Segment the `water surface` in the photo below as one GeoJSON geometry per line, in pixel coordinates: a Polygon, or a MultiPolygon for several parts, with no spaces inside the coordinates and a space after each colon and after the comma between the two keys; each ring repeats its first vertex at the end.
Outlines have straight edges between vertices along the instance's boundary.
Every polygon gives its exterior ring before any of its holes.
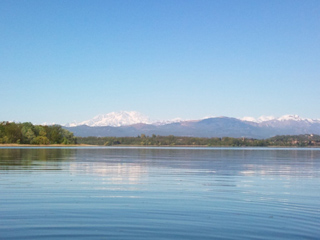
{"type": "Polygon", "coordinates": [[[319,239],[320,233],[320,149],[196,148],[112,148],[0,148],[0,239],[319,239]]]}

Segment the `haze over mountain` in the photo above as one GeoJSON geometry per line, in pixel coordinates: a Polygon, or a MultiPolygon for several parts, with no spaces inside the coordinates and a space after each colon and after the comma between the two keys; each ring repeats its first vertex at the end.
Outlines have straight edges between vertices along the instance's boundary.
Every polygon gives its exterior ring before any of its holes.
{"type": "Polygon", "coordinates": [[[78,123],[67,124],[65,128],[71,131],[77,136],[97,136],[101,137],[106,136],[114,136],[118,137],[135,136],[142,134],[153,135],[151,134],[162,135],[190,136],[197,137],[237,137],[260,138],[266,138],[279,135],[314,134],[320,134],[320,119],[314,119],[302,118],[297,115],[287,115],[277,118],[268,116],[264,116],[257,119],[250,117],[246,117],[241,119],[226,117],[212,117],[196,120],[184,120],[178,119],[163,121],[153,121],[148,117],[138,112],[133,112],[122,111],[120,112],[115,112],[99,115],[89,120],[78,123]]]}

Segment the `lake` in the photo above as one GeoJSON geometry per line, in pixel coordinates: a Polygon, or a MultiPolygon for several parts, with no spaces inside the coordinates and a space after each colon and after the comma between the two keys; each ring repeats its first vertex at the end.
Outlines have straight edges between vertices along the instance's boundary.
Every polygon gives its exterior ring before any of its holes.
{"type": "Polygon", "coordinates": [[[116,148],[109,147],[67,148],[17,148],[0,148],[0,239],[172,239],[320,239],[320,149],[228,148],[116,148]]]}

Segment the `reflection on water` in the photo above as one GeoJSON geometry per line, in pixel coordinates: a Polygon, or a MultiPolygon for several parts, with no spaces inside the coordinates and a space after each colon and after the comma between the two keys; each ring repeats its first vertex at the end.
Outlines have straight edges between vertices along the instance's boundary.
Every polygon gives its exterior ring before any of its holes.
{"type": "Polygon", "coordinates": [[[0,170],[29,169],[33,169],[33,170],[37,169],[41,170],[52,169],[58,170],[62,168],[61,163],[67,160],[69,161],[74,159],[75,149],[62,148],[60,149],[35,148],[0,148],[0,170]]]}
{"type": "Polygon", "coordinates": [[[126,163],[117,163],[95,162],[88,163],[78,162],[74,162],[70,164],[69,172],[78,174],[77,173],[94,175],[108,177],[108,181],[109,181],[113,184],[119,184],[117,183],[126,184],[138,184],[140,178],[142,174],[147,174],[147,168],[138,164],[126,163]]]}
{"type": "Polygon", "coordinates": [[[320,208],[320,149],[285,149],[171,148],[0,148],[0,239],[64,239],[68,238],[85,239],[237,239],[315,239],[319,236],[320,208]]]}
{"type": "Polygon", "coordinates": [[[316,149],[301,149],[297,150],[293,149],[231,149],[209,149],[205,148],[201,149],[175,148],[0,148],[0,166],[2,170],[18,169],[45,170],[38,167],[40,166],[58,167],[56,170],[66,170],[65,168],[72,172],[80,172],[88,174],[130,176],[136,178],[141,174],[145,174],[150,167],[166,168],[189,169],[189,173],[193,172],[212,173],[223,175],[275,175],[292,176],[319,177],[318,169],[319,165],[320,150],[316,149]]]}

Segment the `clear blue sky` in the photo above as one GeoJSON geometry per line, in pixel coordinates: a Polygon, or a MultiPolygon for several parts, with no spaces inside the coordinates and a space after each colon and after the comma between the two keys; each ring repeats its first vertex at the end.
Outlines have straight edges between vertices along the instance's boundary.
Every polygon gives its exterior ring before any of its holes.
{"type": "Polygon", "coordinates": [[[34,123],[50,122],[64,123],[89,119],[98,114],[122,110],[135,110],[156,119],[169,119],[177,117],[193,119],[209,116],[228,116],[233,117],[294,114],[310,118],[320,118],[320,1],[282,0],[269,1],[167,0],[64,1],[26,0],[7,1],[0,0],[0,80],[1,94],[0,120],[30,121],[34,123]]]}

